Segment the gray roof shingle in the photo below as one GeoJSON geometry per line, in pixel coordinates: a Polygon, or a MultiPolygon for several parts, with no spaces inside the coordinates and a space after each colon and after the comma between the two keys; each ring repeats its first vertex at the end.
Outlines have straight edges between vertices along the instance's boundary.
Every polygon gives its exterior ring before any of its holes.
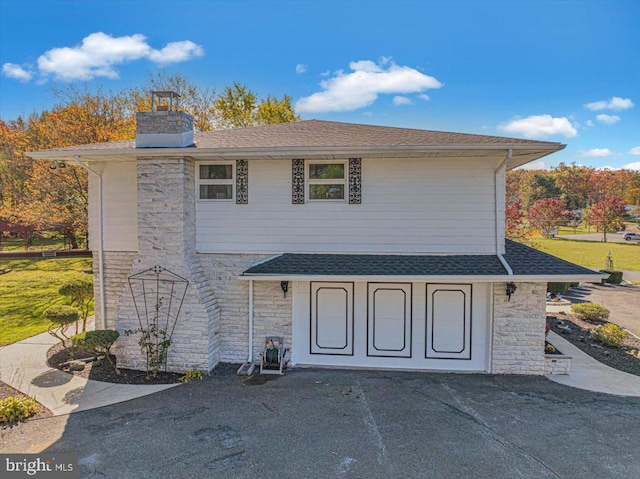
{"type": "MultiPolygon", "coordinates": [[[[204,149],[215,148],[296,148],[315,147],[338,148],[360,147],[364,148],[387,147],[417,147],[498,146],[513,145],[562,149],[563,145],[559,143],[483,135],[369,125],[317,120],[308,120],[291,123],[284,123],[226,130],[218,130],[195,133],[195,146],[186,148],[204,149]]],[[[122,141],[75,146],[42,151],[117,150],[135,149],[135,140],[122,141]]]]}
{"type": "MultiPolygon", "coordinates": [[[[358,254],[294,254],[288,253],[254,266],[245,271],[245,275],[290,275],[313,276],[503,276],[507,279],[508,273],[496,255],[380,255],[358,254]]],[[[530,275],[537,276],[562,275],[593,276],[595,281],[599,279],[598,273],[526,246],[507,240],[505,258],[513,270],[514,275],[530,275]]]]}

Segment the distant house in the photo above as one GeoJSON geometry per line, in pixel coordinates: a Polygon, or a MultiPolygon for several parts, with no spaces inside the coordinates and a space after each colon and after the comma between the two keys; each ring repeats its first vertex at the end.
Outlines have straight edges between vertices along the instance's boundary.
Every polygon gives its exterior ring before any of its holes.
{"type": "MultiPolygon", "coordinates": [[[[86,164],[90,169],[90,238],[95,260],[98,325],[123,331],[137,327],[136,309],[127,278],[158,265],[189,281],[168,360],[170,370],[211,369],[221,362],[257,361],[267,336],[283,336],[291,366],[301,365],[529,374],[544,374],[545,295],[547,281],[600,281],[597,273],[504,239],[505,171],[561,150],[565,145],[530,140],[311,120],[241,129],[193,133],[192,118],[182,111],[138,112],[137,140],[77,146],[29,153],[30,158],[86,164]]],[[[135,337],[120,337],[117,355],[121,365],[140,368],[144,363],[135,337]]]]}

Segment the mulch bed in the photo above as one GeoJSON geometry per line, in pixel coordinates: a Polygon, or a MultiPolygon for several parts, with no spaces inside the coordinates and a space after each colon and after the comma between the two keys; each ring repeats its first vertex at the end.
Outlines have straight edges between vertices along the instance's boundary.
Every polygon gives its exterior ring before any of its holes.
{"type": "MultiPolygon", "coordinates": [[[[105,359],[99,361],[86,363],[84,369],[80,371],[70,371],[68,366],[61,366],[62,363],[73,360],[77,360],[87,358],[93,356],[92,353],[81,348],[70,347],[65,349],[60,342],[50,348],[47,354],[47,362],[50,367],[85,378],[100,381],[119,384],[141,385],[160,384],[171,384],[180,382],[179,379],[182,375],[178,373],[163,372],[159,372],[156,377],[146,378],[146,371],[141,371],[119,368],[120,374],[117,374],[112,365],[105,359]]],[[[116,358],[112,356],[115,363],[116,358]]]]}
{"type": "Polygon", "coordinates": [[[622,347],[618,348],[602,345],[591,339],[591,331],[597,328],[600,324],[586,322],[579,319],[572,314],[555,313],[557,314],[547,316],[552,330],[595,359],[610,367],[632,374],[640,376],[640,340],[630,335],[625,340],[622,347]],[[558,327],[558,320],[561,320],[572,330],[568,335],[558,327]]]}
{"type": "MultiPolygon", "coordinates": [[[[12,396],[26,396],[8,385],[0,381],[0,399],[12,396]]],[[[25,421],[30,421],[36,419],[40,419],[50,417],[53,415],[51,411],[44,406],[40,405],[40,409],[38,413],[26,419],[25,421]]],[[[2,428],[10,427],[14,426],[20,423],[12,423],[8,424],[2,424],[2,428]]]]}

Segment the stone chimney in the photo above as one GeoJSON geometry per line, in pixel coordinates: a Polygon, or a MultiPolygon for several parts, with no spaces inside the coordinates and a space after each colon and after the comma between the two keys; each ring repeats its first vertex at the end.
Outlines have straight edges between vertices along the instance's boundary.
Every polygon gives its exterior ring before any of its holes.
{"type": "Polygon", "coordinates": [[[136,112],[136,148],[180,148],[193,146],[194,142],[193,119],[189,114],[179,110],[179,94],[172,91],[151,91],[152,98],[151,111],[141,112],[136,112]]]}

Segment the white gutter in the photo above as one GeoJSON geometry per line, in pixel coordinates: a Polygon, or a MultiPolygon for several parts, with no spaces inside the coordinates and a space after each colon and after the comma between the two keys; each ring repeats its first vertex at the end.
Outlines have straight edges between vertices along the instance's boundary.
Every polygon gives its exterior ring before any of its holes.
{"type": "Polygon", "coordinates": [[[387,283],[392,282],[449,282],[453,283],[484,282],[488,283],[510,281],[534,282],[599,282],[603,278],[607,278],[607,274],[594,272],[590,274],[568,274],[546,275],[518,275],[508,276],[504,274],[500,275],[384,275],[345,275],[281,274],[277,273],[271,274],[244,274],[237,277],[238,280],[259,281],[315,281],[338,282],[355,282],[362,281],[387,283]]]}
{"type": "Polygon", "coordinates": [[[103,180],[102,175],[86,164],[81,161],[79,155],[75,155],[74,159],[76,163],[97,177],[99,188],[99,237],[98,252],[99,274],[99,281],[100,285],[99,289],[100,297],[100,329],[106,329],[105,302],[104,269],[104,237],[103,232],[104,228],[103,195],[103,180]]]}
{"type": "Polygon", "coordinates": [[[499,183],[498,178],[506,167],[507,162],[512,158],[512,150],[510,147],[505,158],[496,170],[494,175],[495,195],[495,234],[496,254],[509,276],[513,276],[513,271],[503,255],[503,245],[500,240],[500,235],[504,230],[498,219],[500,190],[501,190],[499,183]]]}

